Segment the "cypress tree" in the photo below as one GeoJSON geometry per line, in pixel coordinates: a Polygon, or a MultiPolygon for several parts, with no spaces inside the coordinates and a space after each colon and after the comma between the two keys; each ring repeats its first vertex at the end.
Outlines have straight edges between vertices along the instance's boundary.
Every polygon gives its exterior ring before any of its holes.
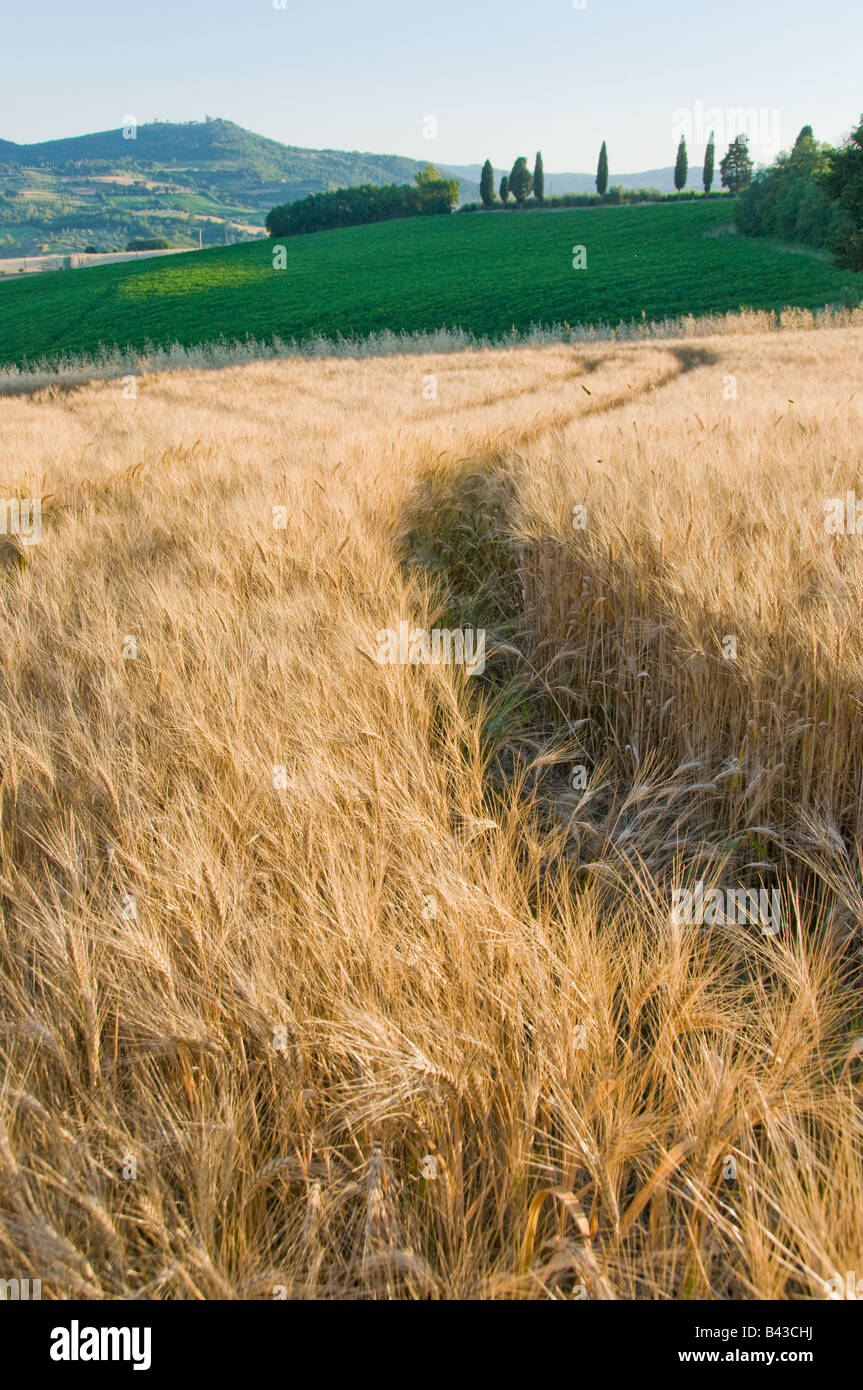
{"type": "Polygon", "coordinates": [[[509,175],[509,188],[516,200],[520,207],[529,195],[534,184],[524,156],[518,156],[509,175]]]}
{"type": "Polygon", "coordinates": [[[487,159],[483,165],[480,182],[480,194],[483,204],[487,207],[491,206],[495,199],[494,180],[494,174],[491,162],[487,159]]]}
{"type": "Polygon", "coordinates": [[[714,134],[712,130],[708,142],[705,152],[703,171],[703,183],[705,194],[710,192],[714,176],[715,151],[714,134]]]}
{"type": "Polygon", "coordinates": [[[544,200],[544,170],[541,152],[537,150],[533,178],[533,190],[536,201],[541,205],[544,200]]]}
{"type": "Polygon", "coordinates": [[[509,194],[509,178],[507,175],[503,175],[500,182],[499,192],[502,203],[506,204],[509,194]]]}
{"type": "Polygon", "coordinates": [[[596,178],[596,188],[601,197],[605,194],[608,184],[608,161],[606,143],[607,142],[603,141],[599,157],[596,178]]]}
{"type": "Polygon", "coordinates": [[[748,136],[740,133],[731,143],[726,154],[720,162],[721,183],[735,195],[750,184],[752,170],[752,161],[748,153],[748,136]]]}
{"type": "Polygon", "coordinates": [[[676,190],[679,192],[685,187],[688,175],[688,159],[685,140],[685,136],[681,136],[678,148],[674,173],[674,182],[676,190]]]}

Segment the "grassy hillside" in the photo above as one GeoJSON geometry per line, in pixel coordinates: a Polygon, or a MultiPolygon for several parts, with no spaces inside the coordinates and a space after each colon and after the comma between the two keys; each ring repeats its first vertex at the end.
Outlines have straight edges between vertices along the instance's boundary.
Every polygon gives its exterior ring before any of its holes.
{"type": "MultiPolygon", "coordinates": [[[[0,854],[0,1270],[41,1276],[43,1299],[229,1299],[406,1297],[496,1299],[824,1299],[831,1278],[860,1268],[863,1245],[861,882],[863,751],[863,552],[859,536],[827,534],[823,502],[858,486],[863,415],[863,326],[834,330],[363,361],[281,361],[141,378],[133,401],[116,381],[0,401],[6,496],[48,494],[39,543],[0,555],[0,854]],[[403,621],[421,630],[477,624],[488,631],[487,669],[381,663],[379,632],[403,621]],[[772,935],[753,922],[674,924],[672,890],[696,879],[718,892],[762,885],[781,900],[772,935]],[[425,373],[438,377],[438,400],[422,399],[425,373]],[[586,506],[586,528],[572,528],[573,504],[586,506]]],[[[589,1306],[572,1326],[594,1335],[589,1306]]]]}
{"type": "Polygon", "coordinates": [[[187,345],[219,338],[361,334],[380,329],[407,330],[457,326],[492,335],[542,322],[591,323],[755,307],[815,306],[862,295],[863,277],[839,271],[822,259],[735,236],[715,235],[729,219],[729,203],[707,203],[489,216],[416,219],[293,238],[286,242],[287,269],[273,269],[273,242],[246,244],[158,261],[44,275],[0,284],[0,363],[17,363],[75,353],[95,354],[101,346],[141,347],[176,342],[187,345]],[[587,247],[587,270],[572,269],[572,247],[578,243],[587,247]]]}

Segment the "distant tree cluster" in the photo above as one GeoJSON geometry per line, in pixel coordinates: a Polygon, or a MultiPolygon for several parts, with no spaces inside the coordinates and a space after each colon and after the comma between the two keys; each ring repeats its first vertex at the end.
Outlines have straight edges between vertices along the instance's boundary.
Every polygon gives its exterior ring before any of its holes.
{"type": "MultiPolygon", "coordinates": [[[[519,207],[523,207],[532,191],[534,200],[532,206],[542,206],[545,202],[544,172],[541,152],[537,151],[533,175],[529,171],[525,157],[521,156],[516,160],[510,173],[502,177],[499,189],[500,202],[506,206],[511,193],[519,207]]],[[[749,182],[752,167],[744,135],[733,142],[721,164],[722,182],[730,191],[737,192],[749,182]]],[[[603,140],[599,153],[595,183],[598,197],[613,203],[624,201],[622,188],[613,185],[609,191],[609,165],[607,145],[603,140]]],[[[483,207],[488,208],[495,206],[494,170],[490,159],[485,160],[480,179],[480,195],[483,207]]],[[[681,194],[688,180],[688,156],[685,138],[680,138],[674,172],[675,189],[681,194]]],[[[715,166],[715,143],[712,131],[705,153],[703,173],[704,193],[709,194],[713,185],[715,166]]],[[[554,206],[561,206],[559,200],[554,200],[554,206]]]]}
{"type": "MultiPolygon", "coordinates": [[[[667,194],[656,188],[627,189],[619,185],[610,185],[603,197],[596,193],[576,193],[544,196],[542,207],[550,209],[670,202],[690,201],[707,198],[712,200],[729,197],[727,192],[713,191],[706,193],[692,189],[667,194]]],[[[496,199],[489,204],[479,202],[463,203],[458,209],[458,213],[495,212],[514,211],[516,206],[511,199],[505,204],[496,199]]],[[[533,198],[521,206],[528,209],[536,209],[541,205],[533,198]]]]}
{"type": "Polygon", "coordinates": [[[837,148],[815,140],[811,124],[802,128],[791,151],[780,155],[769,169],[759,171],[745,189],[740,201],[737,222],[739,230],[745,234],[772,236],[783,240],[830,248],[839,268],[863,272],[863,120],[861,116],[861,121],[841,147],[837,148]]]}
{"type": "Polygon", "coordinates": [[[126,245],[126,251],[133,252],[156,250],[170,249],[170,243],[166,238],[160,237],[152,237],[150,238],[135,238],[129,241],[126,245]]]}
{"type": "Polygon", "coordinates": [[[832,206],[837,209],[841,220],[830,236],[829,243],[839,266],[854,271],[863,270],[863,115],[860,122],[842,148],[830,150],[825,169],[816,176],[819,187],[831,201],[832,206]]]}
{"type": "Polygon", "coordinates": [[[824,185],[831,165],[831,147],[814,140],[812,126],[802,128],[790,153],[781,153],[770,168],[757,172],[742,193],[737,218],[738,230],[744,234],[765,236],[818,247],[831,245],[843,222],[841,207],[832,201],[824,185]]]}
{"type": "MultiPolygon", "coordinates": [[[[509,175],[502,176],[499,187],[499,196],[502,204],[506,204],[511,193],[519,207],[523,205],[532,192],[537,203],[541,204],[544,199],[544,172],[541,152],[537,151],[533,174],[529,170],[526,157],[520,155],[516,160],[509,175]]],[[[483,166],[480,181],[480,195],[483,206],[487,208],[495,203],[494,182],[494,172],[491,161],[487,159],[483,166]]]]}
{"type": "Polygon", "coordinates": [[[459,180],[444,179],[432,164],[416,174],[414,185],[366,185],[313,194],[301,200],[276,206],[267,215],[265,223],[269,237],[283,237],[347,226],[360,225],[421,215],[449,214],[458,200],[459,180]]]}

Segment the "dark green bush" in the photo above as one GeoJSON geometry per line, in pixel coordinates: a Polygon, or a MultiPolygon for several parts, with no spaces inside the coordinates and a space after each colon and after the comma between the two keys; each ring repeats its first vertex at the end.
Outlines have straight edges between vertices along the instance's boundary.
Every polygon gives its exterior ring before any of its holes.
{"type": "Polygon", "coordinates": [[[126,245],[126,250],[132,252],[153,250],[170,249],[170,243],[166,238],[160,237],[153,237],[151,238],[135,238],[129,241],[126,245]]]}
{"type": "Polygon", "coordinates": [[[265,225],[270,237],[283,237],[336,228],[360,225],[421,215],[450,213],[457,200],[459,184],[457,180],[433,179],[420,182],[416,185],[366,185],[313,194],[304,199],[276,206],[267,215],[265,225]]]}
{"type": "Polygon", "coordinates": [[[790,153],[781,154],[770,168],[757,172],[740,197],[737,216],[738,231],[746,235],[775,237],[784,241],[820,247],[829,245],[842,219],[840,209],[830,201],[820,182],[827,167],[830,147],[814,140],[809,128],[805,126],[790,153]]]}

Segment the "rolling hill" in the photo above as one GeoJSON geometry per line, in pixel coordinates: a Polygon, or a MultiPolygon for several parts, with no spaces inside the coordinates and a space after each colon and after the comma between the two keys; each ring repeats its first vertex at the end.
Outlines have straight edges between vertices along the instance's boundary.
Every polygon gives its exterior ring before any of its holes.
{"type": "MultiPolygon", "coordinates": [[[[166,236],[176,247],[203,244],[237,240],[263,233],[263,217],[274,204],[304,197],[310,193],[364,183],[409,183],[424,162],[400,156],[291,147],[248,131],[227,120],[209,119],[181,124],[157,122],[138,126],[128,139],[120,129],[27,145],[0,140],[0,255],[82,250],[90,243],[101,251],[121,249],[132,236],[166,236]]],[[[478,196],[478,186],[466,178],[462,192],[464,200],[478,196]]]]}
{"type": "Polygon", "coordinates": [[[545,323],[594,324],[753,308],[818,307],[830,302],[860,302],[863,276],[838,270],[821,256],[727,233],[735,203],[727,200],[529,213],[418,218],[294,237],[285,242],[285,269],[274,269],[274,242],[249,243],[155,260],[9,279],[0,286],[0,362],[12,364],[98,353],[101,348],[130,348],[252,338],[264,340],[363,335],[379,330],[410,331],[457,327],[493,337],[545,323]],[[587,269],[573,269],[573,246],[586,247],[587,269]]]}
{"type": "MultiPolygon", "coordinates": [[[[331,189],[365,183],[409,183],[424,162],[402,156],[290,146],[249,131],[230,121],[208,118],[201,122],[141,124],[125,139],[122,128],[30,144],[0,140],[0,257],[82,251],[91,246],[100,252],[122,250],[131,238],[161,236],[177,247],[221,244],[263,235],[263,218],[273,205],[331,189]]],[[[612,176],[611,183],[622,187],[673,190],[672,167],[612,176]]],[[[594,192],[594,173],[548,173],[545,179],[548,194],[594,192]]],[[[481,164],[453,165],[439,163],[441,170],[459,179],[461,201],[478,199],[481,164]]],[[[690,169],[689,187],[700,187],[701,170],[690,169]]],[[[498,169],[496,184],[507,170],[498,169]]]]}

